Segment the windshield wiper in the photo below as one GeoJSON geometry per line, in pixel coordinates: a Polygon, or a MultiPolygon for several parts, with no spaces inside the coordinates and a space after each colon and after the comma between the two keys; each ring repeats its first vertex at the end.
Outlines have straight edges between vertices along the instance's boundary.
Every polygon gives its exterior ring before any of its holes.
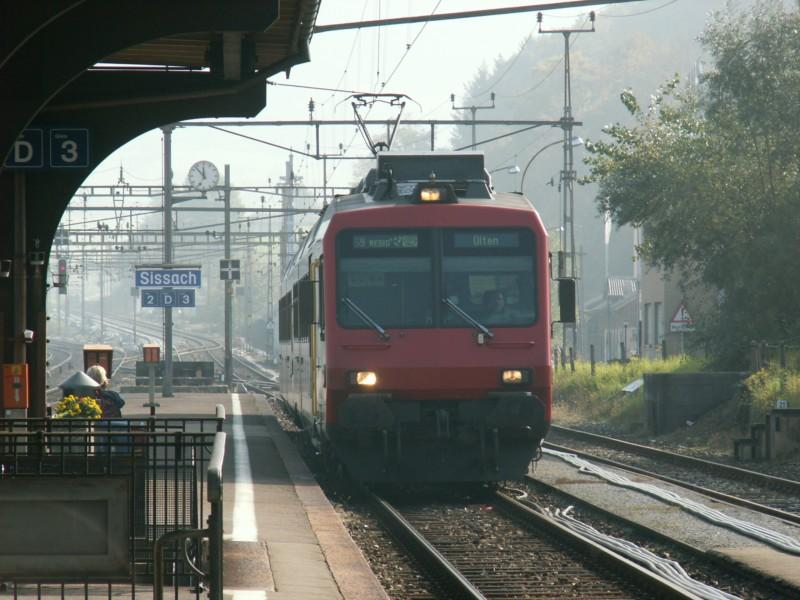
{"type": "Polygon", "coordinates": [[[456,314],[479,330],[482,333],[490,338],[494,337],[494,334],[484,325],[467,313],[448,298],[446,297],[441,299],[445,305],[452,309],[456,314]]]}
{"type": "Polygon", "coordinates": [[[342,298],[342,302],[349,308],[364,322],[378,332],[378,333],[383,340],[389,340],[390,337],[383,328],[348,297],[342,298]]]}

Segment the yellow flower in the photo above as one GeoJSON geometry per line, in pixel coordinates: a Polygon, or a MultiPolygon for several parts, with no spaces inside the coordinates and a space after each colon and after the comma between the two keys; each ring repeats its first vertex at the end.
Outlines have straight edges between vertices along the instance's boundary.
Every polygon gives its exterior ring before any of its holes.
{"type": "Polygon", "coordinates": [[[57,402],[54,407],[53,418],[70,418],[99,419],[103,412],[95,399],[89,396],[76,397],[75,395],[68,395],[57,402]]]}

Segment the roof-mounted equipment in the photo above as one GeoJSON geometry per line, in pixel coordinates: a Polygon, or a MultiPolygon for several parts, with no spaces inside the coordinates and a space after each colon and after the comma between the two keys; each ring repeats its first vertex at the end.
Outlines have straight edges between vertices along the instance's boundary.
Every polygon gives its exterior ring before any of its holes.
{"type": "Polygon", "coordinates": [[[407,100],[415,101],[404,94],[378,93],[363,93],[352,95],[348,97],[353,99],[351,103],[354,111],[357,126],[370,150],[375,156],[380,151],[386,151],[390,149],[407,100]],[[369,110],[377,103],[383,103],[397,109],[397,117],[393,120],[387,120],[387,141],[373,141],[361,112],[365,109],[369,110]]]}

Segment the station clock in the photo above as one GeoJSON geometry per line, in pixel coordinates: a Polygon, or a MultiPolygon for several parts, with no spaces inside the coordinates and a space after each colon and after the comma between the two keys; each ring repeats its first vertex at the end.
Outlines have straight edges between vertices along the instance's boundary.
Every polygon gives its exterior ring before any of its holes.
{"type": "Polygon", "coordinates": [[[215,187],[219,181],[219,171],[213,163],[204,160],[196,162],[190,169],[188,176],[189,184],[195,189],[199,191],[207,191],[215,187]]]}

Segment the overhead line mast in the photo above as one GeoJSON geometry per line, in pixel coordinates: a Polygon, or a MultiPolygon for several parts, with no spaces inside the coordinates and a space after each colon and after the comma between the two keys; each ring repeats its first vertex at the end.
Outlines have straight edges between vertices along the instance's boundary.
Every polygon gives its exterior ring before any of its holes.
{"type": "MultiPolygon", "coordinates": [[[[561,254],[563,258],[558,264],[558,274],[560,278],[569,277],[577,281],[579,277],[576,260],[575,245],[574,198],[574,182],[576,178],[574,167],[573,142],[573,128],[576,124],[572,114],[570,50],[570,36],[574,33],[589,33],[595,31],[595,14],[593,10],[590,14],[591,29],[580,28],[542,29],[542,13],[537,14],[538,29],[540,34],[562,34],[564,39],[564,110],[562,118],[563,142],[563,168],[561,172],[561,189],[563,196],[563,203],[561,239],[561,254]]],[[[574,353],[578,352],[578,321],[572,324],[572,344],[570,352],[574,353]]],[[[562,337],[562,352],[567,350],[567,333],[565,324],[562,337]]]]}

